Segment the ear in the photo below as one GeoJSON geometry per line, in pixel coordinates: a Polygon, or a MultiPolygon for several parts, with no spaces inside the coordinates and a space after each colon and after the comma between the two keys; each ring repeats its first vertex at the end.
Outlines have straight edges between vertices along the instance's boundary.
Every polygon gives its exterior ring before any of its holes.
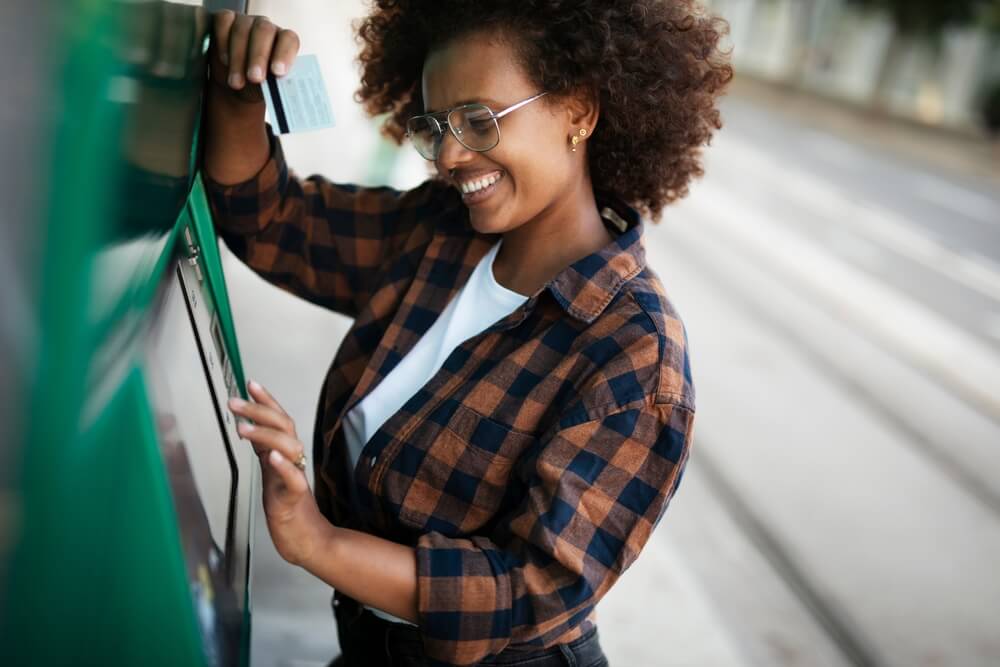
{"type": "Polygon", "coordinates": [[[565,105],[567,122],[568,122],[567,133],[571,135],[578,133],[581,128],[586,130],[585,138],[589,138],[592,134],[597,123],[600,113],[598,96],[595,91],[585,88],[580,88],[567,96],[565,105]]]}

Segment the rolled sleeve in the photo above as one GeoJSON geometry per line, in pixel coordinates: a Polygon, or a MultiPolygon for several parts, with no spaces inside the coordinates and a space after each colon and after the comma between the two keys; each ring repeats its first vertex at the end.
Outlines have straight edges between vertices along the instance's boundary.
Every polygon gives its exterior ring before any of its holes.
{"type": "Polygon", "coordinates": [[[265,125],[269,143],[269,157],[256,175],[242,182],[228,185],[219,183],[202,172],[202,177],[213,213],[213,219],[218,230],[223,233],[245,235],[259,232],[277,217],[280,204],[287,190],[289,174],[280,140],[274,134],[269,125],[265,125]]]}
{"type": "Polygon", "coordinates": [[[676,404],[648,402],[629,408],[610,408],[586,421],[561,427],[540,448],[522,483],[527,492],[517,508],[502,521],[489,537],[451,538],[434,531],[421,536],[417,544],[419,621],[427,654],[442,664],[470,665],[499,652],[511,643],[547,647],[558,643],[592,612],[596,604],[637,557],[675,492],[690,451],[694,412],[676,404]]]}
{"type": "MultiPolygon", "coordinates": [[[[371,187],[333,182],[317,173],[302,179],[288,168],[280,141],[266,125],[270,149],[268,160],[254,177],[240,183],[225,186],[202,174],[216,229],[234,254],[267,281],[307,300],[353,318],[363,310],[418,226],[457,202],[449,187],[432,178],[407,191],[384,186],[371,187]]],[[[406,273],[396,269],[394,276],[406,273]]]]}

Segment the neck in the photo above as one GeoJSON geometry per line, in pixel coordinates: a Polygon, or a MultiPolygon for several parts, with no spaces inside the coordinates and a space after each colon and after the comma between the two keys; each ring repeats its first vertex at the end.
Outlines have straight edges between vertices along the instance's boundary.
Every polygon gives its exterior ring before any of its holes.
{"type": "Polygon", "coordinates": [[[494,262],[494,276],[501,285],[521,294],[533,295],[562,270],[577,260],[599,250],[612,242],[613,236],[606,228],[599,213],[590,178],[580,180],[569,194],[531,220],[503,234],[503,243],[494,262]]]}

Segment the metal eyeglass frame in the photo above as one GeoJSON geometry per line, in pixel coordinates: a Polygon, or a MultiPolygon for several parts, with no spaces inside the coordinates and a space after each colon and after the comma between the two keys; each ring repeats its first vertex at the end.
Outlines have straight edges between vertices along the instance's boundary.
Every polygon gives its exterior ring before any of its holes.
{"type": "MultiPolygon", "coordinates": [[[[490,150],[500,143],[500,128],[498,120],[508,114],[530,103],[547,94],[547,90],[518,102],[498,112],[494,112],[488,105],[480,103],[465,104],[443,111],[419,115],[411,117],[407,123],[406,135],[416,147],[409,125],[415,120],[421,118],[429,118],[435,125],[437,131],[443,138],[444,134],[443,123],[460,144],[469,150],[477,152],[484,152],[490,150]],[[490,114],[496,128],[497,141],[488,148],[474,148],[467,145],[462,139],[452,123],[448,120],[453,112],[471,107],[478,107],[485,108],[490,114]],[[444,120],[438,120],[440,116],[444,116],[444,120]]],[[[443,140],[436,143],[433,157],[428,157],[417,149],[418,153],[426,159],[432,161],[436,160],[440,153],[440,149],[443,144],[443,140]]]]}

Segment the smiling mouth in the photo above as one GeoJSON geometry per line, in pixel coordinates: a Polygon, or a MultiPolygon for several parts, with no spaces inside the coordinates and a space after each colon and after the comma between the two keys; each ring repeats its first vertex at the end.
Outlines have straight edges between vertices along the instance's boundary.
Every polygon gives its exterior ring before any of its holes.
{"type": "Polygon", "coordinates": [[[496,189],[499,183],[503,180],[505,173],[501,171],[489,175],[483,178],[464,183],[457,186],[462,195],[463,202],[467,204],[476,204],[488,198],[496,189]]]}

